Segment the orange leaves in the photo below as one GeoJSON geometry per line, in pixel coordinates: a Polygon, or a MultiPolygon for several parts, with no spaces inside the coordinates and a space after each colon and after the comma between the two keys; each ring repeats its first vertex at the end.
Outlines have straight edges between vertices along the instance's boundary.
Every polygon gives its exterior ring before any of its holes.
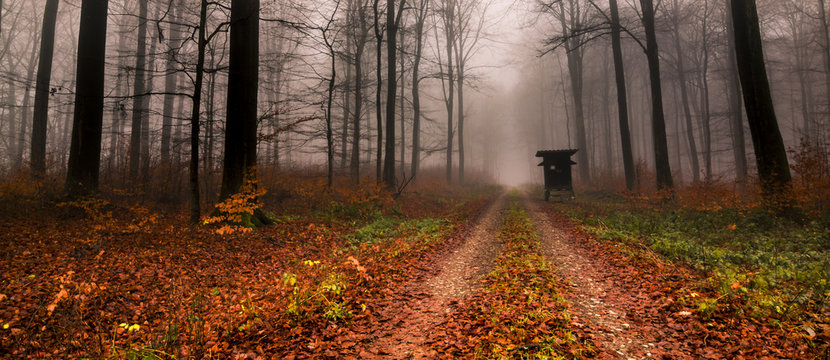
{"type": "Polygon", "coordinates": [[[63,288],[62,284],[59,292],[58,292],[53,300],[50,304],[46,306],[46,310],[47,310],[49,317],[53,313],[59,302],[63,300],[64,299],[68,298],[69,294],[67,290],[63,288]]]}
{"type": "Polygon", "coordinates": [[[366,268],[360,265],[359,261],[355,258],[352,256],[348,256],[346,263],[347,265],[349,264],[354,265],[357,270],[362,273],[366,273],[366,268]]]}
{"type": "Polygon", "coordinates": [[[266,193],[265,187],[258,186],[259,181],[256,176],[256,168],[251,168],[239,192],[232,195],[216,205],[216,209],[215,214],[204,218],[203,225],[216,224],[222,224],[219,228],[214,231],[218,234],[227,235],[236,232],[249,232],[254,226],[250,219],[258,208],[259,210],[262,206],[258,199],[266,193]]]}

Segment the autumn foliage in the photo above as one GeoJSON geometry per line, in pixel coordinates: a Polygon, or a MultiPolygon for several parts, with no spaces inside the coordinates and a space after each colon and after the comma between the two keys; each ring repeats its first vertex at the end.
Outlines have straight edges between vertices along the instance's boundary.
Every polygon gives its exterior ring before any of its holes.
{"type": "Polygon", "coordinates": [[[218,225],[188,225],[184,211],[144,201],[138,195],[112,190],[97,197],[53,200],[25,195],[5,196],[0,209],[0,244],[4,249],[0,269],[0,353],[16,358],[142,358],[183,359],[276,356],[280,358],[323,356],[329,354],[358,354],[366,349],[368,339],[362,336],[386,301],[386,291],[400,285],[402,277],[413,275],[409,266],[457,234],[463,223],[487,202],[494,190],[471,190],[452,193],[407,195],[395,202],[387,192],[373,186],[352,187],[344,184],[328,189],[318,176],[268,178],[267,193],[261,179],[220,205],[226,213],[218,225]],[[244,226],[244,215],[259,206],[275,213],[276,224],[251,231],[216,231],[224,226],[244,226]],[[25,201],[27,212],[19,212],[15,204],[25,201]]]}

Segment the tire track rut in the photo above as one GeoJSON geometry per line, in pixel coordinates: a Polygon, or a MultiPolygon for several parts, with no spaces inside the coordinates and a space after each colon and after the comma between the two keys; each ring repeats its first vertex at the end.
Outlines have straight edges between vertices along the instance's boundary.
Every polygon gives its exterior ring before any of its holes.
{"type": "Polygon", "coordinates": [[[386,309],[384,316],[380,321],[383,330],[375,333],[375,337],[368,349],[371,354],[362,354],[364,358],[391,359],[432,359],[441,356],[429,345],[439,340],[424,331],[441,322],[446,315],[454,311],[456,306],[465,296],[478,288],[484,275],[493,267],[495,258],[501,250],[501,243],[496,238],[507,203],[506,193],[502,193],[479,218],[463,243],[436,263],[437,274],[429,278],[412,281],[405,286],[410,291],[400,294],[389,294],[396,300],[389,302],[401,304],[397,307],[386,309]]]}

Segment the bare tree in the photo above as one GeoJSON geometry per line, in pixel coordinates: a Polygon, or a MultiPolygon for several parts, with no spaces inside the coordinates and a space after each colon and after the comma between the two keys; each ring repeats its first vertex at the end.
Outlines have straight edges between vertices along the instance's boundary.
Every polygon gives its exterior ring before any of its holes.
{"type": "Polygon", "coordinates": [[[374,22],[373,26],[376,43],[376,81],[377,81],[375,97],[375,109],[377,133],[376,144],[376,180],[379,184],[382,179],[382,159],[383,137],[383,121],[381,97],[383,81],[382,76],[382,50],[383,32],[380,23],[379,0],[374,0],[373,5],[374,22]]]}
{"type": "Polygon", "coordinates": [[[697,147],[693,129],[692,116],[690,108],[690,103],[688,91],[688,81],[686,77],[685,56],[682,49],[681,42],[681,21],[684,17],[681,6],[678,0],[673,0],[673,8],[671,13],[673,25],[672,27],[677,69],[678,83],[680,90],[680,94],[685,121],[687,141],[690,149],[689,154],[692,169],[693,181],[699,181],[700,172],[700,168],[697,147]]]}
{"type": "Polygon", "coordinates": [[[207,15],[207,0],[201,0],[197,40],[197,56],[196,71],[194,83],[194,90],[192,98],[191,121],[189,174],[190,202],[190,222],[195,223],[199,221],[201,213],[200,206],[199,173],[199,149],[200,117],[201,101],[204,73],[205,51],[208,40],[206,37],[207,15]]]}
{"type": "Polygon", "coordinates": [[[567,61],[571,86],[572,102],[573,100],[576,131],[577,147],[581,150],[577,154],[577,158],[580,180],[587,183],[590,179],[589,151],[586,137],[583,100],[583,61],[584,49],[583,45],[586,40],[585,26],[587,13],[582,7],[580,0],[568,0],[567,12],[564,5],[566,1],[558,1],[559,10],[557,14],[562,28],[563,45],[567,54],[567,61]]]}
{"type": "Polygon", "coordinates": [[[135,73],[135,79],[133,85],[133,104],[130,141],[129,150],[129,178],[133,180],[138,179],[140,166],[141,143],[142,119],[143,113],[146,109],[143,108],[143,97],[146,91],[146,54],[147,12],[148,0],[138,0],[139,8],[138,42],[136,54],[135,73]]]}
{"type": "Polygon", "coordinates": [[[38,179],[45,174],[47,125],[48,110],[52,63],[54,44],[55,27],[58,7],[58,0],[47,0],[44,12],[41,36],[40,53],[37,75],[35,94],[35,105],[32,130],[31,151],[31,165],[33,176],[38,179]]]}
{"type": "Polygon", "coordinates": [[[383,181],[388,189],[395,189],[396,184],[395,173],[395,112],[397,85],[397,34],[406,1],[402,0],[396,12],[394,0],[388,0],[387,5],[386,17],[387,57],[387,78],[388,78],[386,106],[386,134],[385,155],[383,173],[383,181]]]}
{"type": "Polygon", "coordinates": [[[420,137],[421,133],[420,124],[421,119],[420,92],[420,84],[421,78],[419,74],[423,47],[423,41],[425,22],[431,2],[430,0],[417,0],[415,30],[415,50],[412,71],[412,90],[413,112],[412,145],[411,168],[411,176],[415,177],[419,170],[420,158],[420,137]]]}
{"type": "Polygon", "coordinates": [[[464,136],[464,122],[465,118],[464,107],[464,87],[466,79],[465,75],[468,69],[470,59],[475,55],[479,48],[479,42],[482,38],[485,25],[486,14],[492,2],[483,3],[479,8],[479,0],[456,0],[457,31],[456,38],[456,43],[454,47],[456,63],[458,99],[457,133],[459,158],[458,169],[458,182],[464,184],[465,155],[464,136]]]}
{"type": "MultiPolygon", "coordinates": [[[[440,54],[440,46],[437,51],[440,76],[442,88],[442,93],[447,113],[447,134],[446,157],[446,181],[451,184],[452,180],[453,149],[454,127],[453,117],[455,81],[453,62],[454,44],[456,36],[456,19],[455,12],[456,8],[455,3],[456,0],[442,0],[442,7],[438,10],[441,17],[446,44],[447,62],[443,65],[440,54]],[[447,70],[445,75],[443,68],[446,64],[447,70]]],[[[436,26],[436,41],[439,41],[436,26]]]]}
{"type": "Polygon", "coordinates": [[[364,78],[362,64],[363,55],[368,39],[369,34],[367,14],[368,8],[368,3],[364,0],[352,0],[349,13],[353,31],[350,35],[354,41],[354,59],[355,75],[354,79],[355,103],[355,107],[352,120],[352,129],[353,133],[352,140],[352,148],[350,164],[350,172],[354,182],[357,183],[361,180],[359,175],[360,167],[360,147],[362,110],[364,101],[363,84],[364,78]]]}
{"type": "Polygon", "coordinates": [[[160,155],[162,164],[169,167],[171,163],[171,157],[170,153],[171,143],[171,133],[174,103],[175,97],[174,93],[178,84],[178,73],[176,56],[177,52],[181,46],[181,27],[179,23],[179,9],[182,5],[181,1],[174,0],[170,0],[168,7],[168,11],[170,14],[169,35],[167,41],[165,73],[165,83],[162,116],[162,125],[160,155]]]}

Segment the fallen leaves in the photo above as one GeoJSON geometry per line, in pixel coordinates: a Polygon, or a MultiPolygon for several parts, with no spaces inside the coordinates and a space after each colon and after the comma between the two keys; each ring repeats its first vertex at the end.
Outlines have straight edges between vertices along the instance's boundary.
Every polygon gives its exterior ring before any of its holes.
{"type": "MultiPolygon", "coordinates": [[[[284,215],[277,224],[254,231],[220,236],[207,226],[187,226],[186,214],[142,212],[134,205],[125,206],[118,202],[90,202],[64,207],[57,213],[46,207],[27,212],[26,216],[0,216],[0,245],[4,249],[0,267],[0,354],[19,359],[29,354],[36,358],[126,357],[129,352],[165,358],[193,358],[322,357],[333,354],[357,357],[371,340],[371,331],[390,289],[400,293],[401,278],[429,271],[429,264],[420,262],[455,234],[452,229],[477,212],[492,193],[473,195],[462,194],[446,197],[412,198],[412,204],[400,203],[400,220],[447,217],[422,237],[420,228],[406,228],[389,241],[349,250],[343,239],[355,230],[354,218],[284,215]],[[326,296],[313,299],[313,312],[301,319],[287,314],[290,295],[301,282],[326,296]],[[348,313],[353,314],[349,320],[336,320],[348,313]],[[89,208],[78,214],[79,205],[89,208]]],[[[365,204],[386,203],[388,195],[380,194],[365,204]]],[[[366,208],[376,215],[378,211],[374,206],[366,208]]]]}

